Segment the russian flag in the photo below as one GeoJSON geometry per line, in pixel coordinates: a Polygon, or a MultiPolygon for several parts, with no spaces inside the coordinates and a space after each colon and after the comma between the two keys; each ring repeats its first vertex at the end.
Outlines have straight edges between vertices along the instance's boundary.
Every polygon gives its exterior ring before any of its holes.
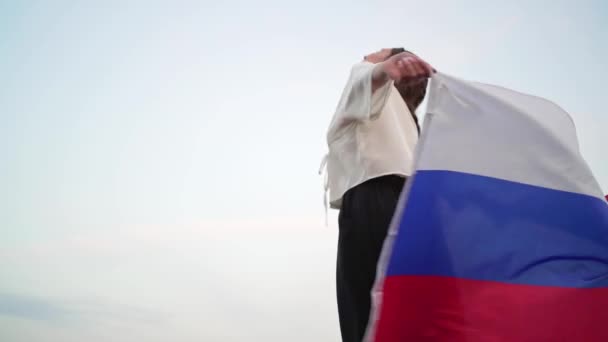
{"type": "Polygon", "coordinates": [[[426,341],[475,342],[553,341],[582,342],[608,342],[608,206],[599,186],[579,152],[574,124],[567,113],[550,101],[494,86],[464,81],[438,73],[432,80],[424,131],[418,146],[415,174],[410,179],[403,193],[384,247],[374,292],[374,306],[365,341],[384,342],[426,341]]]}

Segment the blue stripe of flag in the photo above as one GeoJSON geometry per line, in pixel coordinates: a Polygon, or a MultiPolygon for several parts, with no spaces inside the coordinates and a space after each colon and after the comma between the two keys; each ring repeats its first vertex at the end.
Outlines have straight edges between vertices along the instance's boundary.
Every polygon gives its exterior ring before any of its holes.
{"type": "Polygon", "coordinates": [[[540,187],[488,177],[449,171],[418,171],[414,177],[389,264],[387,275],[435,275],[533,285],[572,287],[608,287],[608,205],[600,199],[585,195],[540,187]]]}

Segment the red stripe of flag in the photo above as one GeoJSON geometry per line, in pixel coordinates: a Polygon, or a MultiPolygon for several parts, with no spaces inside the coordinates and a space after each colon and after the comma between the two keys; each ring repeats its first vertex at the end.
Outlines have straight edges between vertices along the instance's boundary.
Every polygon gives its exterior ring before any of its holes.
{"type": "Polygon", "coordinates": [[[524,342],[557,341],[572,342],[576,341],[595,342],[608,342],[608,288],[566,288],[510,284],[487,281],[467,280],[449,277],[429,276],[390,276],[385,279],[381,310],[375,331],[375,342],[437,342],[441,341],[460,342],[524,342]]]}

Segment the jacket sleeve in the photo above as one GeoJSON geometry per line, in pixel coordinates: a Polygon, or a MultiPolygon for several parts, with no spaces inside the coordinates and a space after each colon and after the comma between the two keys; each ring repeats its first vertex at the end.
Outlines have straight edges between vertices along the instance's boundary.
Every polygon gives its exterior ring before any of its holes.
{"type": "Polygon", "coordinates": [[[372,92],[372,75],[376,64],[365,62],[355,64],[351,70],[349,79],[344,89],[334,116],[336,120],[345,123],[353,121],[362,121],[375,119],[380,113],[389,95],[393,82],[389,81],[383,86],[372,92]]]}

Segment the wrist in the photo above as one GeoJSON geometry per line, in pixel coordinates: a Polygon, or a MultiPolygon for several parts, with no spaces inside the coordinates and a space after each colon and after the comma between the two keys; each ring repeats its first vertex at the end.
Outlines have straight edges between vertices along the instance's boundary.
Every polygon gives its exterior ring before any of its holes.
{"type": "Polygon", "coordinates": [[[388,75],[385,71],[385,62],[381,62],[376,64],[375,65],[372,74],[372,79],[375,81],[387,81],[389,77],[388,76],[388,75]]]}
{"type": "Polygon", "coordinates": [[[382,86],[387,82],[389,81],[389,77],[387,73],[385,71],[385,62],[380,62],[375,65],[373,70],[372,73],[372,82],[373,88],[378,88],[382,86]]]}

